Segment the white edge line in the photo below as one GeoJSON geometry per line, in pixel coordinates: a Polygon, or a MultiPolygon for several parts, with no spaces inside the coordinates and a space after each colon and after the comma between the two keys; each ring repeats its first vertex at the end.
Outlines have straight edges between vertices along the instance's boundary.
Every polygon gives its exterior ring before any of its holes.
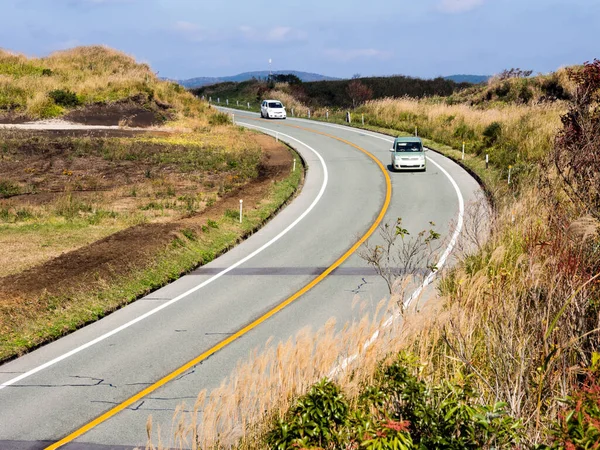
{"type": "MultiPolygon", "coordinates": [[[[409,306],[414,300],[420,296],[422,292],[434,279],[437,273],[445,264],[456,244],[464,223],[464,199],[461,191],[458,185],[452,176],[438,163],[429,157],[426,158],[440,169],[449,180],[454,188],[459,202],[459,209],[456,228],[449,244],[437,263],[435,270],[430,272],[423,282],[403,303],[405,308],[409,306]]],[[[367,350],[377,339],[382,329],[388,328],[400,317],[399,313],[392,314],[383,324],[381,328],[376,330],[366,342],[362,346],[363,351],[367,350]]],[[[358,352],[344,359],[332,369],[328,376],[331,379],[341,372],[345,371],[352,362],[359,358],[358,352]]],[[[393,139],[385,138],[369,133],[366,135],[393,143],[393,139]]],[[[360,132],[360,131],[341,126],[327,125],[331,127],[347,129],[347,131],[360,132]]]]}
{"type": "MultiPolygon", "coordinates": [[[[419,297],[424,289],[433,281],[437,273],[445,264],[447,259],[453,250],[455,246],[462,229],[464,221],[464,198],[458,185],[452,176],[438,163],[428,156],[428,160],[441,170],[451,183],[456,192],[459,204],[459,209],[456,228],[449,244],[437,263],[435,271],[431,271],[420,286],[403,302],[405,308],[409,306],[415,298],[419,297]]],[[[388,142],[393,142],[394,140],[367,130],[358,129],[347,126],[326,123],[299,118],[296,118],[291,120],[300,121],[361,134],[388,142]]],[[[330,378],[343,371],[354,361],[360,356],[357,352],[341,361],[337,366],[333,368],[329,375],[330,378]]],[[[381,330],[377,329],[373,334],[363,345],[363,351],[370,347],[379,336],[381,330]]],[[[387,328],[393,324],[401,314],[397,313],[392,315],[382,324],[382,328],[387,328]]]]}
{"type": "MultiPolygon", "coordinates": [[[[316,205],[324,194],[328,181],[328,174],[327,167],[323,158],[316,150],[297,139],[284,133],[279,133],[279,136],[283,136],[304,146],[314,153],[318,158],[321,163],[324,174],[324,178],[320,191],[309,207],[293,222],[276,236],[259,248],[245,257],[207,280],[183,293],[167,302],[124,324],[78,347],[24,373],[1,384],[0,389],[1,390],[35,374],[68,358],[118,333],[151,316],[202,288],[212,282],[244,263],[263,251],[277,241],[286,234],[300,222],[316,205]]],[[[275,131],[253,125],[247,124],[247,126],[257,128],[269,132],[275,133],[275,131]]]]}

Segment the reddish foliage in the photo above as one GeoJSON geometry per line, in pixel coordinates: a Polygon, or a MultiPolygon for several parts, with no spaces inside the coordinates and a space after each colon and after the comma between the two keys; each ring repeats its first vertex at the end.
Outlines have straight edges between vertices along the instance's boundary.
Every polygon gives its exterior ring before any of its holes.
{"type": "Polygon", "coordinates": [[[557,136],[555,144],[554,161],[559,173],[565,184],[565,190],[577,204],[582,204],[586,212],[600,219],[600,109],[597,103],[600,99],[600,60],[595,60],[591,63],[585,63],[582,69],[569,69],[569,76],[577,85],[577,91],[569,110],[562,118],[563,128],[557,136]]]}
{"type": "Polygon", "coordinates": [[[391,429],[397,432],[407,432],[409,428],[410,424],[410,422],[406,420],[404,421],[393,421],[391,420],[386,423],[383,426],[387,428],[391,429]]]}
{"type": "Polygon", "coordinates": [[[373,97],[373,90],[361,82],[357,80],[353,80],[348,84],[347,91],[348,95],[352,101],[354,107],[365,102],[373,97]]]}

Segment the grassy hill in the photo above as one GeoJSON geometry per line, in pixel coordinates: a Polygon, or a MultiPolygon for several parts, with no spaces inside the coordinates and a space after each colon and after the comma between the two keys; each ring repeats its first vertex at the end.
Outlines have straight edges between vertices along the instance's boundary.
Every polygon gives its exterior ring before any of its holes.
{"type": "Polygon", "coordinates": [[[175,83],[159,80],[149,67],[120,52],[104,47],[81,47],[40,58],[29,58],[4,51],[0,52],[0,123],[60,117],[77,123],[121,126],[102,130],[29,130],[0,128],[0,361],[16,356],[97,319],[209,261],[254,231],[295,192],[304,171],[291,172],[293,155],[289,148],[269,137],[234,126],[231,120],[175,83]],[[242,223],[237,219],[238,195],[243,188],[245,215],[242,223]]]}
{"type": "Polygon", "coordinates": [[[112,103],[130,100],[146,110],[153,111],[165,121],[169,119],[181,119],[185,117],[194,117],[198,119],[206,116],[206,104],[197,101],[176,83],[160,80],[148,65],[138,63],[128,55],[105,47],[83,47],[57,52],[42,58],[30,58],[0,49],[0,118],[11,119],[22,117],[33,119],[42,119],[60,117],[72,110],[79,107],[102,103],[112,103]]]}

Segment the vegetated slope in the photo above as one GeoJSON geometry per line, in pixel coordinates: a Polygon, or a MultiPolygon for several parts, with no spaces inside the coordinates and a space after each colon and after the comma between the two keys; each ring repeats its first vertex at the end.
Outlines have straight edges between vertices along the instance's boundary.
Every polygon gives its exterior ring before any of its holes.
{"type": "Polygon", "coordinates": [[[292,70],[279,70],[274,72],[264,71],[260,71],[246,72],[231,76],[217,77],[199,77],[183,80],[178,80],[179,84],[189,89],[193,89],[224,82],[241,82],[253,79],[267,79],[272,74],[292,74],[296,76],[304,82],[330,80],[336,80],[340,78],[331,77],[319,74],[292,70]]]}
{"type": "MultiPolygon", "coordinates": [[[[427,144],[465,165],[482,179],[495,206],[491,212],[482,202],[468,205],[461,240],[455,250],[457,265],[440,275],[439,305],[425,306],[425,312],[399,311],[396,305],[403,300],[401,291],[390,299],[390,312],[403,315],[392,327],[366,320],[335,333],[331,324],[315,333],[303,332],[293,340],[273,346],[236,370],[229,380],[196,407],[203,411],[201,426],[192,428],[203,448],[225,444],[223,436],[234,436],[239,448],[472,448],[535,448],[539,449],[592,448],[600,442],[600,282],[600,160],[600,61],[538,77],[497,77],[485,85],[444,98],[371,100],[353,111],[364,115],[366,128],[398,135],[418,129],[427,144]],[[346,355],[360,355],[347,369],[332,373],[346,355]],[[365,350],[365,342],[377,331],[379,337],[365,350]],[[241,404],[232,402],[223,407],[223,399],[240,399],[241,404]],[[466,150],[464,160],[459,149],[464,141],[466,150]],[[245,387],[254,386],[251,395],[245,387]]],[[[374,256],[385,261],[387,251],[379,246],[374,256]]],[[[343,114],[331,113],[329,121],[343,121],[343,114]]],[[[407,240],[406,230],[396,229],[407,240]]]]}
{"type": "Polygon", "coordinates": [[[439,78],[428,80],[403,76],[392,76],[388,77],[371,77],[348,80],[318,81],[314,82],[278,83],[261,80],[253,80],[237,83],[224,83],[193,90],[196,95],[201,96],[234,100],[255,103],[263,98],[271,90],[275,88],[293,96],[296,100],[304,105],[315,108],[320,107],[349,107],[366,100],[390,97],[398,97],[409,96],[417,98],[432,96],[447,96],[470,86],[467,82],[458,84],[452,81],[439,78]]]}
{"type": "Polygon", "coordinates": [[[102,105],[115,104],[123,106],[123,118],[146,111],[155,118],[147,122],[161,123],[171,119],[190,117],[200,118],[207,115],[205,104],[196,101],[179,84],[160,80],[147,64],[140,64],[126,54],[102,46],[91,46],[57,52],[42,58],[30,58],[0,49],[0,121],[14,121],[20,118],[41,119],[60,117],[75,109],[87,106],[97,108],[100,115],[102,105]]]}
{"type": "Polygon", "coordinates": [[[291,174],[291,150],[272,138],[234,126],[229,116],[219,112],[175,83],[158,80],[149,67],[120,52],[103,47],[82,47],[37,59],[2,52],[0,56],[0,122],[56,117],[84,123],[124,126],[115,129],[91,130],[17,130],[0,128],[0,360],[4,360],[71,331],[114,310],[215,257],[257,228],[291,196],[301,181],[301,170],[291,174]],[[244,189],[245,219],[240,224],[237,212],[238,190],[244,189]],[[127,125],[145,127],[162,123],[161,129],[130,129],[127,125]]]}

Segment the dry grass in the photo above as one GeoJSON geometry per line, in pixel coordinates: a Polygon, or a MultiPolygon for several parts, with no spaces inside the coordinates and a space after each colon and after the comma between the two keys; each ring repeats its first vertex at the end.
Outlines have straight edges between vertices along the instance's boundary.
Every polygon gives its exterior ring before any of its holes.
{"type": "Polygon", "coordinates": [[[201,101],[175,83],[160,80],[147,64],[139,64],[130,56],[107,47],[91,46],[57,52],[42,58],[30,58],[0,49],[0,110],[17,112],[33,118],[42,118],[59,116],[66,111],[54,103],[47,93],[58,89],[74,91],[85,105],[99,102],[112,102],[143,94],[155,101],[169,105],[176,113],[178,120],[194,119],[203,125],[207,124],[206,114],[210,115],[206,103],[201,101]]]}
{"type": "MultiPolygon", "coordinates": [[[[496,122],[502,125],[502,142],[513,147],[513,151],[517,152],[524,161],[540,161],[548,154],[553,144],[554,137],[560,126],[560,115],[566,107],[561,103],[526,106],[510,104],[486,109],[476,109],[463,104],[455,105],[448,105],[441,101],[436,103],[408,99],[386,99],[368,102],[363,109],[369,120],[375,119],[376,123],[387,127],[414,131],[416,125],[419,129],[419,134],[439,142],[459,148],[462,140],[468,141],[478,136],[482,136],[487,127],[496,122]]],[[[466,150],[473,152],[472,148],[466,150]]]]}
{"type": "Polygon", "coordinates": [[[584,250],[538,219],[549,212],[539,196],[530,193],[514,203],[502,205],[492,225],[493,237],[477,251],[464,258],[443,280],[441,288],[444,295],[418,312],[411,310],[400,313],[396,308],[398,296],[380,303],[380,308],[388,307],[384,318],[394,314],[398,319],[388,327],[367,317],[336,332],[333,319],[322,329],[315,332],[305,329],[294,338],[281,343],[266,342],[264,349],[256,349],[215,391],[200,393],[191,413],[185,413],[186,405],[181,405],[174,417],[175,426],[169,445],[179,448],[264,448],[262,439],[273,418],[282,417],[297,397],[307,392],[311,385],[324,377],[334,378],[351,401],[356,399],[362,388],[370,383],[379,365],[388,362],[400,351],[410,351],[422,364],[422,379],[432,383],[463,378],[466,374],[474,374],[474,386],[481,395],[482,404],[506,402],[512,416],[523,420],[527,442],[534,443],[545,440],[551,419],[556,419],[561,403],[557,400],[565,397],[587,361],[590,346],[598,348],[600,317],[596,314],[583,319],[582,314],[589,312],[591,291],[585,284],[592,276],[576,268],[565,270],[564,264],[570,255],[584,250]],[[346,370],[334,370],[349,355],[359,355],[346,370]],[[548,247],[539,245],[539,241],[548,242],[548,247]]]}
{"type": "MultiPolygon", "coordinates": [[[[459,104],[451,105],[439,100],[386,99],[369,102],[357,112],[364,113],[369,124],[390,130],[411,131],[418,125],[420,134],[458,149],[463,140],[472,145],[466,150],[476,156],[488,151],[499,177],[489,177],[495,184],[487,187],[495,194],[496,210],[489,223],[490,230],[487,241],[481,240],[481,232],[464,232],[472,241],[463,243],[456,267],[444,276],[439,286],[441,296],[435,306],[418,314],[409,311],[388,329],[366,317],[359,323],[348,324],[341,333],[333,333],[333,323],[316,332],[304,331],[287,343],[267,343],[264,349],[256,350],[248,361],[241,363],[216,391],[201,393],[191,415],[177,411],[173,445],[185,448],[228,448],[239,443],[242,448],[264,448],[261,438],[273,417],[282,417],[294,400],[350,354],[361,355],[349,369],[334,376],[351,400],[363,384],[368,384],[379,364],[398,351],[408,350],[423,363],[422,378],[433,383],[472,375],[483,404],[506,402],[512,415],[524,422],[526,445],[545,441],[552,422],[557,419],[562,399],[569,393],[600,344],[600,314],[596,276],[600,273],[600,250],[597,244],[599,224],[584,217],[566,198],[552,172],[537,171],[538,164],[546,164],[566,105],[561,102],[529,105],[501,104],[480,108],[459,104]],[[518,187],[506,185],[503,164],[516,163],[531,168],[518,187]],[[493,143],[485,140],[484,131],[495,122],[500,124],[502,132],[493,143]],[[364,343],[379,329],[379,337],[365,351],[364,343]]],[[[473,208],[466,227],[472,231],[482,223],[481,208],[473,208]]],[[[324,110],[313,112],[313,118],[324,114],[324,110]]]]}

